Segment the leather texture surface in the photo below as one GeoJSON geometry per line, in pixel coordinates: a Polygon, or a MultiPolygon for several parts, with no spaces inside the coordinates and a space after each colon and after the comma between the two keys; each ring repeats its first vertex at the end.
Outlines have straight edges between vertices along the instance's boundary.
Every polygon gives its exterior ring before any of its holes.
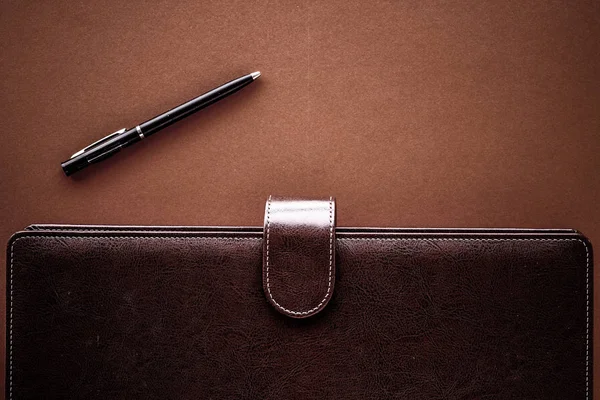
{"type": "Polygon", "coordinates": [[[296,318],[306,318],[318,313],[327,305],[334,291],[335,280],[335,201],[331,196],[328,200],[288,199],[270,196],[266,203],[263,244],[263,285],[266,297],[276,309],[286,315],[296,318]]]}
{"type": "Polygon", "coordinates": [[[117,226],[103,231],[101,227],[56,227],[46,231],[43,226],[15,235],[8,246],[7,397],[11,399],[46,398],[278,399],[591,399],[591,333],[592,250],[586,239],[576,233],[526,230],[428,231],[338,229],[336,241],[336,287],[327,308],[307,319],[288,318],[270,305],[262,289],[263,235],[260,229],[232,228],[214,232],[180,228],[119,231],[117,226]]]}

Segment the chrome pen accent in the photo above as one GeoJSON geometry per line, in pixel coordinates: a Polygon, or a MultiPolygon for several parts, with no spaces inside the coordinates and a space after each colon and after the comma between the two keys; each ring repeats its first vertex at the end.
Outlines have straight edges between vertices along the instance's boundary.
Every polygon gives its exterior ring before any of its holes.
{"type": "Polygon", "coordinates": [[[71,159],[72,159],[90,150],[96,146],[101,144],[102,143],[115,136],[124,133],[127,129],[128,128],[123,128],[110,134],[106,136],[87,146],[73,154],[70,158],[71,159]]]}

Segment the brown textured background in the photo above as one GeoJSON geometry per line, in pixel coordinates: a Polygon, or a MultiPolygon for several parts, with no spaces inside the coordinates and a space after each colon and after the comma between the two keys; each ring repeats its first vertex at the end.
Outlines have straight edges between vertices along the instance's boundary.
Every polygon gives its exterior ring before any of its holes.
{"type": "Polygon", "coordinates": [[[600,156],[600,3],[593,1],[404,1],[338,1],[189,1],[71,2],[3,1],[0,5],[1,165],[0,238],[5,244],[11,233],[33,223],[220,225],[261,225],[267,194],[316,196],[332,194],[337,197],[339,226],[454,227],[561,227],[581,229],[600,249],[600,156]],[[66,179],[58,165],[78,149],[121,127],[129,127],[219,84],[258,69],[264,74],[258,81],[237,94],[76,176],[66,179]]]}

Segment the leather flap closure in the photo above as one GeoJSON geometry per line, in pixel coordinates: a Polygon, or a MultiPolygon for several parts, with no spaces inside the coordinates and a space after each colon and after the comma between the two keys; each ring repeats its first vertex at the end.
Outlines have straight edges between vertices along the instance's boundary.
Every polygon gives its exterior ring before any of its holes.
{"type": "Polygon", "coordinates": [[[325,200],[309,200],[278,198],[271,195],[266,203],[263,249],[263,286],[267,299],[279,312],[294,318],[304,318],[316,314],[324,308],[333,294],[335,279],[335,200],[331,197],[325,200]]]}

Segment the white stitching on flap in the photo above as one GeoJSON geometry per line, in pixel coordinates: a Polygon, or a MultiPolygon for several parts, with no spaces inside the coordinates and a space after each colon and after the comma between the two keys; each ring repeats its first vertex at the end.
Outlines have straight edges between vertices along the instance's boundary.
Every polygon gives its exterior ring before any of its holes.
{"type": "Polygon", "coordinates": [[[319,309],[327,299],[332,291],[331,290],[333,263],[333,198],[329,197],[329,223],[330,227],[329,231],[329,265],[328,284],[327,291],[323,299],[314,307],[306,311],[296,311],[290,310],[280,305],[274,298],[271,292],[269,272],[270,264],[269,260],[270,232],[270,209],[272,196],[269,195],[267,207],[267,222],[266,245],[266,283],[268,295],[275,306],[284,312],[295,315],[305,315],[313,312],[319,309]]]}

